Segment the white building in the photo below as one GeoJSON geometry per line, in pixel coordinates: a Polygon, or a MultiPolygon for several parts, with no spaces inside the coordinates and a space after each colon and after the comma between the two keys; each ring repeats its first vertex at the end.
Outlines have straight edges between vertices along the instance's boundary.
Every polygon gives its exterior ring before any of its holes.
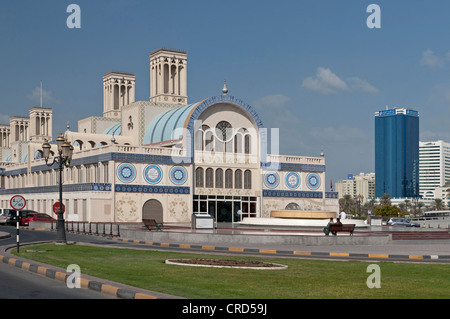
{"type": "MultiPolygon", "coordinates": [[[[198,102],[188,103],[187,88],[187,55],[184,51],[160,49],[150,54],[150,98],[146,101],[135,101],[136,78],[133,73],[109,72],[103,76],[103,117],[94,116],[78,121],[78,131],[65,131],[64,136],[75,148],[70,166],[63,169],[63,202],[66,207],[65,220],[99,222],[141,222],[145,217],[164,222],[190,222],[192,213],[210,214],[219,222],[233,222],[237,220],[237,212],[241,210],[244,218],[270,217],[271,210],[283,210],[287,207],[338,212],[337,192],[325,192],[325,158],[268,154],[266,147],[267,131],[258,115],[250,105],[230,95],[225,85],[221,95],[206,98],[198,102]]],[[[42,157],[42,145],[45,139],[52,139],[52,110],[48,108],[30,108],[30,118],[12,117],[9,125],[1,126],[2,142],[0,152],[3,167],[0,172],[4,189],[0,191],[0,205],[7,208],[12,195],[21,194],[26,198],[28,209],[52,214],[52,206],[58,199],[57,166],[48,167],[42,157]]],[[[51,141],[53,154],[57,152],[55,143],[51,141]]]]}
{"type": "Polygon", "coordinates": [[[346,180],[336,182],[336,189],[335,189],[338,193],[338,197],[341,198],[345,195],[349,195],[353,198],[361,197],[362,201],[361,204],[364,204],[369,199],[375,197],[375,173],[370,173],[368,174],[362,173],[358,175],[349,174],[346,180]]]}
{"type": "Polygon", "coordinates": [[[423,142],[419,142],[419,192],[423,199],[435,199],[435,189],[444,185],[448,181],[450,181],[450,144],[440,140],[441,141],[423,142]]]}

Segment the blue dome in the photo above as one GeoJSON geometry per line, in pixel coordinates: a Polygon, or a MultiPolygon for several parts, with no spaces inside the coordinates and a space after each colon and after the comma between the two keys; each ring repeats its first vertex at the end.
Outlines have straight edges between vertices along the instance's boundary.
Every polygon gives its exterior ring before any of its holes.
{"type": "Polygon", "coordinates": [[[186,119],[198,103],[188,105],[169,110],[160,114],[147,126],[144,137],[143,142],[144,145],[156,143],[164,141],[175,140],[182,138],[183,133],[181,129],[184,127],[186,119]]]}
{"type": "Polygon", "coordinates": [[[121,124],[115,124],[104,131],[103,134],[108,135],[113,135],[111,134],[117,135],[121,135],[121,124]]]}

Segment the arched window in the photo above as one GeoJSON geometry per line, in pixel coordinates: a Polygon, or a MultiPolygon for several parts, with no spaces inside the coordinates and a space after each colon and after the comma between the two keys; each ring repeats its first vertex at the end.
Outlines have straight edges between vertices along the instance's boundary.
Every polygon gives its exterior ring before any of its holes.
{"type": "Polygon", "coordinates": [[[234,137],[234,152],[237,153],[243,153],[244,149],[244,137],[247,132],[248,131],[244,128],[240,128],[236,133],[234,137]]]}
{"type": "Polygon", "coordinates": [[[299,205],[296,203],[292,202],[288,204],[285,208],[285,210],[299,210],[301,209],[299,205]]]}
{"type": "Polygon", "coordinates": [[[251,152],[251,138],[250,134],[246,134],[244,137],[244,150],[245,154],[250,154],[251,152]]]}
{"type": "Polygon", "coordinates": [[[214,151],[214,135],[212,131],[211,130],[207,130],[209,131],[204,132],[205,144],[205,151],[214,151]]]}
{"type": "Polygon", "coordinates": [[[244,173],[244,189],[251,189],[252,187],[252,175],[250,170],[246,170],[244,173]]]}
{"type": "Polygon", "coordinates": [[[196,187],[203,187],[204,184],[203,179],[203,168],[200,167],[196,169],[196,187]]]}
{"type": "Polygon", "coordinates": [[[212,168],[208,168],[207,170],[206,168],[205,180],[205,184],[206,188],[213,188],[214,186],[214,173],[212,168]]]}
{"type": "Polygon", "coordinates": [[[232,152],[232,127],[230,123],[226,121],[220,121],[216,126],[216,145],[215,150],[219,152],[232,152]]]}
{"type": "Polygon", "coordinates": [[[195,150],[203,151],[203,137],[204,135],[202,130],[200,129],[195,132],[195,150]]]}
{"type": "Polygon", "coordinates": [[[242,189],[242,171],[239,169],[238,168],[235,172],[235,188],[238,189],[242,189]]]}
{"type": "Polygon", "coordinates": [[[215,187],[218,188],[223,188],[223,170],[220,168],[215,171],[215,187]]]}
{"type": "Polygon", "coordinates": [[[233,171],[231,169],[227,169],[225,173],[225,188],[233,188],[233,171]]]}

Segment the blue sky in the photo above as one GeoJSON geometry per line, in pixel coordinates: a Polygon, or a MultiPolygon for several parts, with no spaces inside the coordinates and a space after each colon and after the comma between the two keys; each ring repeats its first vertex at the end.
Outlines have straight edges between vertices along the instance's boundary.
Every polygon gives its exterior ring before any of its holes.
{"type": "Polygon", "coordinates": [[[374,112],[387,107],[412,107],[420,112],[420,133],[422,141],[442,139],[450,143],[450,82],[449,1],[433,1],[432,5],[425,1],[299,0],[235,0],[221,1],[211,0],[157,1],[135,0],[120,1],[112,0],[62,0],[32,1],[3,1],[0,13],[0,122],[7,123],[11,115],[27,116],[30,106],[39,105],[38,87],[42,79],[44,88],[44,106],[52,107],[54,116],[54,136],[65,129],[67,121],[76,130],[78,120],[102,113],[102,75],[112,70],[136,73],[136,100],[147,100],[149,96],[149,52],[164,47],[186,50],[188,54],[188,95],[191,103],[220,93],[225,77],[230,94],[252,105],[259,113],[267,128],[280,128],[280,154],[318,156],[323,146],[327,163],[327,184],[346,178],[347,173],[374,172],[374,112]],[[66,27],[67,7],[72,2],[81,7],[81,29],[70,29],[66,27]],[[373,2],[381,7],[381,29],[368,29],[366,7],[373,2]]]}

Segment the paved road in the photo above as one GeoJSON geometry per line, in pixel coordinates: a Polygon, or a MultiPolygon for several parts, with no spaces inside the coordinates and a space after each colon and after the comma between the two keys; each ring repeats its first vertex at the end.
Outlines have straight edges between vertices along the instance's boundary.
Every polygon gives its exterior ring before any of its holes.
{"type": "Polygon", "coordinates": [[[92,290],[82,289],[70,289],[62,282],[55,280],[30,272],[16,268],[6,264],[0,263],[0,299],[111,299],[111,297],[92,290]]]}
{"type": "MultiPolygon", "coordinates": [[[[0,263],[0,299],[111,299],[111,297],[92,290],[82,289],[69,289],[64,282],[51,279],[41,275],[27,271],[2,263],[0,263]]],[[[55,240],[55,233],[45,232],[37,232],[20,230],[20,239],[24,242],[55,240]]],[[[9,232],[12,236],[4,239],[0,239],[0,245],[14,245],[16,242],[16,229],[13,227],[8,227],[0,226],[0,232],[9,232]]]]}

